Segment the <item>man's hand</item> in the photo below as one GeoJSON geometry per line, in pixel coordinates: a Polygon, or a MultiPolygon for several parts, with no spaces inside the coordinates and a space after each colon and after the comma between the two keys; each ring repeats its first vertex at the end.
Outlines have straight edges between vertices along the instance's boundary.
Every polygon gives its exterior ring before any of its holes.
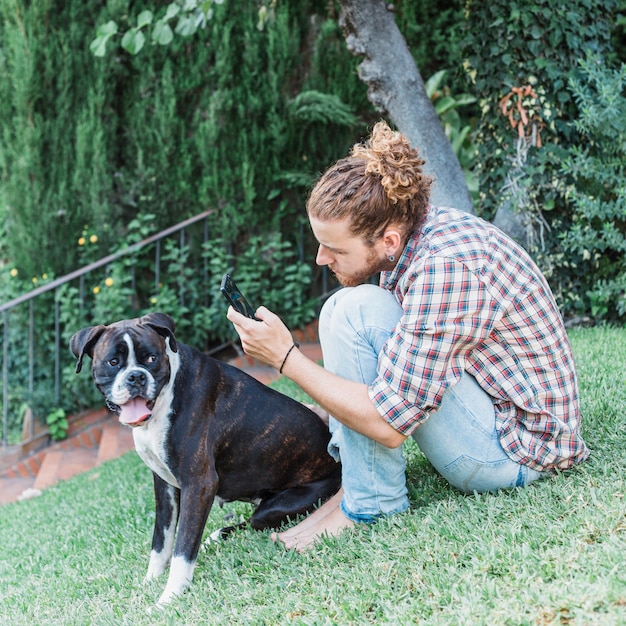
{"type": "Polygon", "coordinates": [[[250,319],[239,313],[231,307],[228,307],[227,318],[234,326],[241,340],[242,346],[246,354],[278,369],[281,365],[287,352],[292,346],[294,342],[291,333],[278,316],[261,305],[255,313],[257,320],[250,319]]]}
{"type": "MultiPolygon", "coordinates": [[[[328,371],[298,350],[293,350],[287,361],[283,372],[324,409],[313,409],[325,422],[325,416],[318,411],[327,412],[350,428],[390,448],[395,448],[402,444],[406,438],[381,418],[375,406],[369,397],[367,384],[351,382],[328,371]]],[[[226,317],[232,322],[240,337],[244,351],[249,355],[280,370],[287,354],[294,344],[290,331],[276,315],[264,307],[259,307],[255,313],[257,320],[248,318],[229,307],[226,317]]]]}

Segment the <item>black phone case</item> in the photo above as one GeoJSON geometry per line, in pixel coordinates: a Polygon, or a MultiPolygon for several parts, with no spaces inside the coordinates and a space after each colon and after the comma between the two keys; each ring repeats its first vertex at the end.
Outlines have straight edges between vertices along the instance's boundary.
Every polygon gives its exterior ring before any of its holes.
{"type": "Polygon", "coordinates": [[[222,279],[220,290],[227,300],[236,311],[252,319],[258,319],[254,316],[255,311],[242,294],[232,279],[229,274],[225,274],[222,279]]]}

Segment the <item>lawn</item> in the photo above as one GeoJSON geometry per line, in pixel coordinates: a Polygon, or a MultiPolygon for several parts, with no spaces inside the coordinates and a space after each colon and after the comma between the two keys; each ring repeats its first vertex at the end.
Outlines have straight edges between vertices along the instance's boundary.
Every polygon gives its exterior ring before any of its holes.
{"type": "MultiPolygon", "coordinates": [[[[207,545],[200,553],[191,590],[162,612],[149,612],[166,583],[164,578],[144,586],[154,516],[151,476],[134,452],[48,490],[39,498],[0,507],[0,624],[10,626],[56,624],[69,625],[322,624],[553,625],[626,624],[626,329],[573,329],[570,334],[579,369],[585,437],[593,453],[589,461],[575,470],[509,493],[462,496],[437,476],[413,444],[406,447],[412,508],[409,512],[343,535],[340,539],[326,540],[304,556],[273,545],[267,532],[242,531],[225,543],[207,545]]],[[[212,510],[206,534],[224,524],[225,514],[245,515],[248,505],[236,504],[212,510]]]]}

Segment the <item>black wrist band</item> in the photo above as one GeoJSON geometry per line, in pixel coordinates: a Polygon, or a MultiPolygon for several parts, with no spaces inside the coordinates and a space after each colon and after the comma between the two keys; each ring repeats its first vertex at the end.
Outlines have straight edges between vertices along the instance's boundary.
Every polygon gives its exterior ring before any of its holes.
{"type": "Polygon", "coordinates": [[[293,349],[299,347],[299,344],[296,340],[291,347],[290,347],[285,356],[279,370],[279,374],[282,374],[282,371],[287,360],[293,349]]]}

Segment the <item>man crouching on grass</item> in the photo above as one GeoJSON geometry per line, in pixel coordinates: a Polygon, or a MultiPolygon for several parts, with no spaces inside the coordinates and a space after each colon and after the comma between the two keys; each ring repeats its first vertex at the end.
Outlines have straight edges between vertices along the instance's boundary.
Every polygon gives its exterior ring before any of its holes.
{"type": "Polygon", "coordinates": [[[319,366],[294,347],[291,333],[277,316],[261,305],[256,313],[257,322],[229,309],[227,318],[234,324],[246,353],[277,368],[307,392],[328,414],[332,438],[328,451],[342,462],[342,489],[297,526],[273,536],[288,548],[304,551],[323,535],[334,536],[357,523],[372,523],[382,516],[403,512],[409,507],[402,442],[411,435],[435,469],[457,489],[470,493],[520,487],[586,460],[589,452],[581,436],[577,376],[563,322],[545,278],[526,252],[490,223],[461,211],[429,205],[430,180],[422,174],[423,161],[404,136],[379,121],[366,144],[354,146],[352,153],[325,172],[314,188],[306,205],[311,227],[319,245],[316,263],[329,266],[344,287],[323,305],[318,326],[325,367],[319,366]],[[363,283],[380,271],[380,286],[363,283]]]}

